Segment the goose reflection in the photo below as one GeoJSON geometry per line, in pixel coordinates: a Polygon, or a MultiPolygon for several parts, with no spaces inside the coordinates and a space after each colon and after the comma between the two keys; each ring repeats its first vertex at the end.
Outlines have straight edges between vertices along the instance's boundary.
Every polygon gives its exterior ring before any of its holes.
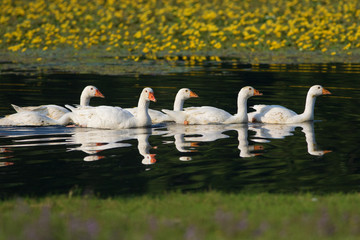
{"type": "MultiPolygon", "coordinates": [[[[200,142],[211,142],[215,141],[219,139],[229,138],[229,135],[224,134],[224,132],[233,130],[238,132],[238,139],[239,143],[238,147],[240,151],[240,157],[251,157],[259,155],[261,153],[251,153],[254,151],[260,150],[263,148],[260,146],[248,146],[248,129],[247,124],[215,125],[189,125],[171,124],[167,124],[167,130],[168,128],[167,134],[162,136],[167,137],[174,136],[175,141],[170,143],[174,143],[177,150],[182,153],[196,152],[200,142]]],[[[184,156],[179,157],[179,160],[184,161],[188,161],[193,159],[189,156],[182,155],[184,156]]]]}
{"type": "Polygon", "coordinates": [[[14,163],[12,162],[0,162],[0,167],[4,167],[14,165],[14,163]]]}
{"type": "Polygon", "coordinates": [[[125,129],[117,130],[89,129],[91,128],[74,128],[74,131],[71,137],[70,142],[73,144],[80,144],[80,146],[73,148],[68,148],[69,151],[82,151],[88,154],[84,159],[84,161],[93,161],[100,160],[106,157],[98,154],[105,150],[117,148],[128,147],[133,146],[129,143],[122,142],[128,140],[137,139],[138,143],[138,150],[140,154],[144,157],[142,163],[147,165],[152,164],[156,162],[155,154],[150,154],[150,149],[152,148],[149,143],[148,139],[152,132],[152,129],[148,128],[125,129]]]}
{"type": "MultiPolygon", "coordinates": [[[[163,137],[174,137],[174,141],[164,142],[167,143],[174,143],[177,150],[181,153],[186,153],[197,152],[197,148],[199,147],[198,142],[211,142],[217,140],[217,139],[228,138],[229,136],[222,133],[227,130],[225,129],[225,125],[192,125],[172,124],[168,124],[166,133],[163,137]]],[[[187,155],[183,155],[179,157],[179,161],[188,161],[192,160],[192,157],[187,155]]]]}
{"type": "Polygon", "coordinates": [[[248,124],[232,124],[234,125],[230,125],[227,127],[229,130],[233,130],[237,131],[238,135],[238,148],[240,152],[239,156],[242,158],[253,157],[263,154],[255,151],[259,151],[264,149],[261,145],[249,145],[248,138],[248,133],[249,127],[248,129],[248,124]]]}
{"type": "MultiPolygon", "coordinates": [[[[0,167],[10,166],[14,164],[13,162],[0,162],[0,167]]],[[[13,152],[7,148],[2,148],[1,146],[0,151],[0,153],[6,153],[13,152]]],[[[0,156],[0,160],[2,160],[12,158],[12,156],[0,156]]]]}
{"type": "Polygon", "coordinates": [[[314,122],[310,121],[312,122],[307,122],[295,124],[255,124],[250,126],[250,129],[256,132],[254,141],[260,141],[258,142],[269,141],[266,139],[282,139],[288,136],[294,135],[293,133],[297,127],[301,127],[304,133],[307,144],[307,150],[310,155],[318,156],[322,156],[327,153],[331,152],[331,150],[318,150],[318,149],[315,137],[314,126],[314,122]]]}

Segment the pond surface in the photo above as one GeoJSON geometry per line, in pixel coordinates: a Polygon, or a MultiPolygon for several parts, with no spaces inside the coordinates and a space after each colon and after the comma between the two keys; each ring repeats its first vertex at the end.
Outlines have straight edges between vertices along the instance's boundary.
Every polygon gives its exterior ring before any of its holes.
{"type": "Polygon", "coordinates": [[[124,107],[135,107],[143,86],[153,87],[157,103],[150,103],[150,108],[160,110],[164,108],[171,109],[177,90],[186,86],[198,94],[200,98],[188,99],[184,107],[209,105],[221,108],[231,113],[236,113],[236,100],[238,92],[243,86],[251,85],[264,94],[250,98],[247,106],[258,104],[278,104],[286,106],[299,113],[303,112],[306,94],[310,85],[320,84],[331,91],[333,95],[318,97],[315,108],[315,121],[296,125],[275,125],[253,124],[187,126],[172,124],[158,124],[149,128],[118,130],[104,130],[74,127],[53,126],[49,127],[0,127],[0,196],[40,196],[50,194],[69,193],[69,191],[91,192],[103,196],[149,194],[170,191],[205,191],[209,189],[228,192],[286,192],[291,193],[306,191],[322,193],[360,191],[360,131],[360,65],[249,65],[227,64],[214,65],[208,64],[183,72],[142,75],[124,75],[118,76],[83,74],[57,71],[11,70],[2,71],[0,77],[0,116],[13,113],[10,103],[22,106],[49,104],[78,104],[81,91],[87,85],[95,85],[105,95],[105,99],[93,98],[90,105],[112,105],[124,107]]]}

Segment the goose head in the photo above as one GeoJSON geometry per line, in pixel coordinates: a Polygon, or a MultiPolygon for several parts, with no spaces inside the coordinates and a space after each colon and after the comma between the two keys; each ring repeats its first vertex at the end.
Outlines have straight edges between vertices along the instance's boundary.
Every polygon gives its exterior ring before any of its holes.
{"type": "Polygon", "coordinates": [[[310,94],[310,96],[315,97],[323,95],[327,95],[331,94],[331,92],[324,88],[320,85],[315,85],[313,86],[309,89],[308,94],[310,94]]]}
{"type": "Polygon", "coordinates": [[[183,111],[183,107],[184,101],[190,98],[197,97],[199,96],[188,88],[183,88],[179,90],[175,98],[174,104],[173,106],[173,110],[176,111],[183,111]]]}
{"type": "Polygon", "coordinates": [[[186,100],[193,97],[198,97],[198,95],[194,92],[189,89],[190,88],[183,88],[179,90],[178,93],[178,95],[182,98],[180,99],[186,100]]]}
{"type": "Polygon", "coordinates": [[[154,91],[150,88],[144,88],[140,96],[140,98],[145,99],[147,101],[151,101],[156,102],[155,96],[154,95],[154,91]]]}
{"type": "Polygon", "coordinates": [[[247,96],[245,97],[249,98],[253,96],[258,96],[263,95],[263,94],[259,92],[259,91],[254,88],[250,86],[246,86],[242,88],[239,93],[239,96],[247,96]]]}
{"type": "Polygon", "coordinates": [[[80,99],[80,106],[88,106],[91,98],[94,97],[99,97],[104,98],[104,95],[94,86],[90,86],[92,85],[85,87],[81,94],[80,99]]]}
{"type": "Polygon", "coordinates": [[[94,86],[88,85],[90,86],[85,87],[83,91],[83,94],[90,97],[98,97],[105,98],[103,94],[94,86]]]}

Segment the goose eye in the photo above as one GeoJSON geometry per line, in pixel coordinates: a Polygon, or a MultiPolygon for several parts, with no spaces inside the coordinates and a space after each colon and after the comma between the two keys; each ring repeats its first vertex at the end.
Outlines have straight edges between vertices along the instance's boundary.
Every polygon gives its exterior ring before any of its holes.
{"type": "Polygon", "coordinates": [[[90,89],[93,90],[93,88],[90,89]]]}
{"type": "Polygon", "coordinates": [[[320,89],[320,86],[317,88],[320,89]]]}
{"type": "Polygon", "coordinates": [[[252,90],[252,88],[249,88],[249,90],[252,90]]]}
{"type": "Polygon", "coordinates": [[[188,90],[185,91],[188,92],[188,90]]]}

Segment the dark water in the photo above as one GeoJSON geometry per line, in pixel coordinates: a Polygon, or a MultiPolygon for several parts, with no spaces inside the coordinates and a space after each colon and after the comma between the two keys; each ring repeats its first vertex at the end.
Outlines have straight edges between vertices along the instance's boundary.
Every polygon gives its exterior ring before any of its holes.
{"type": "Polygon", "coordinates": [[[211,189],[228,192],[291,192],[308,191],[322,193],[360,191],[359,127],[360,117],[360,65],[263,65],[259,66],[222,64],[203,66],[189,72],[147,75],[133,75],[111,76],[57,72],[23,71],[2,71],[0,77],[0,116],[13,113],[10,104],[25,105],[57,104],[61,105],[78,103],[80,93],[85,85],[96,85],[107,98],[91,100],[91,105],[117,105],[123,107],[135,106],[142,88],[147,85],[154,89],[157,102],[149,105],[154,109],[172,108],[174,97],[179,88],[188,87],[201,97],[186,101],[185,106],[196,106],[209,105],[221,108],[232,113],[236,113],[236,98],[239,90],[246,85],[250,85],[261,91],[265,95],[249,99],[248,105],[261,104],[281,104],[299,113],[303,111],[308,87],[319,83],[332,92],[332,96],[322,96],[317,99],[314,122],[295,125],[265,125],[253,124],[192,126],[160,125],[145,129],[116,130],[104,130],[80,128],[54,127],[0,127],[0,146],[7,151],[0,153],[0,196],[40,196],[48,194],[67,193],[72,190],[93,192],[101,196],[158,193],[169,191],[201,191],[211,189]],[[156,154],[156,163],[148,165],[147,154],[156,154]]]}

